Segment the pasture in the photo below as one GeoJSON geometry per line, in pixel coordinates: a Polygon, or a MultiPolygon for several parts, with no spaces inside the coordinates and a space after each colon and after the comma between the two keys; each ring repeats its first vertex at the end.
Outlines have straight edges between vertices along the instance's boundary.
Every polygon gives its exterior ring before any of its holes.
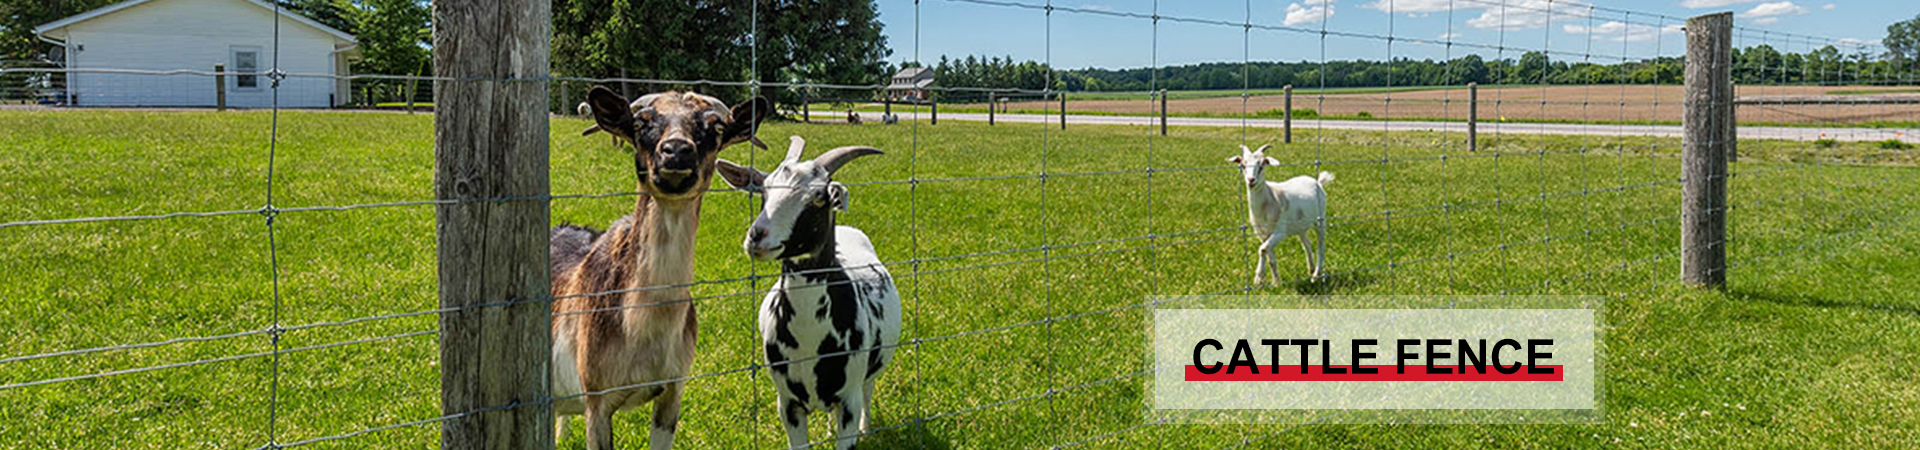
{"type": "MultiPolygon", "coordinates": [[[[1480,119],[1484,121],[1612,123],[1680,123],[1684,87],[1677,85],[1489,85],[1480,87],[1480,119]]],[[[1363,118],[1407,120],[1467,120],[1469,95],[1465,87],[1406,88],[1295,90],[1293,109],[1312,109],[1324,118],[1363,118]]],[[[1873,124],[1909,127],[1920,118],[1920,106],[1912,97],[1901,97],[1907,103],[1880,105],[1815,104],[1805,105],[1745,105],[1736,110],[1742,124],[1795,125],[1873,124]]],[[[1285,102],[1279,90],[1252,91],[1243,106],[1239,91],[1217,96],[1204,94],[1223,91],[1170,92],[1167,108],[1171,115],[1232,117],[1244,112],[1278,116],[1285,102]]],[[[1070,114],[1157,115],[1160,106],[1143,95],[1133,97],[1077,93],[1068,96],[1070,114]]],[[[1736,95],[1742,97],[1838,96],[1879,94],[1890,95],[1911,94],[1912,90],[1885,86],[1737,86],[1736,95]]],[[[1057,102],[1017,101],[1005,104],[1008,109],[1022,111],[1059,110],[1057,102]]],[[[971,107],[984,113],[985,105],[956,104],[955,112],[971,107]]]]}
{"type": "MultiPolygon", "coordinates": [[[[1268,153],[1284,162],[1270,177],[1332,171],[1327,281],[1254,288],[1249,294],[1586,294],[1618,296],[1606,308],[1604,425],[1141,425],[1148,378],[1123,376],[1144,368],[1148,309],[1128,308],[1155,294],[1237,293],[1250,277],[1257,238],[1245,234],[1245,197],[1227,157],[1246,144],[1278,143],[1278,129],[1178,128],[1163,138],[1143,128],[960,123],[851,126],[770,122],[759,135],[771,144],[802,134],[814,151],[860,143],[889,152],[848,165],[836,178],[851,185],[851,209],[840,222],[867,230],[890,265],[905,296],[906,338],[945,337],[1085,312],[1069,320],[988,331],[903,348],[877,389],[876,426],[899,428],[861,439],[862,448],[1045,448],[1084,441],[1092,448],[1214,448],[1252,441],[1251,448],[1566,447],[1705,448],[1892,447],[1920,437],[1920,252],[1920,174],[1914,152],[1849,142],[1822,149],[1802,142],[1743,141],[1733,180],[1730,259],[1736,263],[1725,292],[1678,286],[1678,139],[1490,135],[1475,154],[1454,134],[1303,130],[1268,153]]],[[[283,443],[440,416],[435,336],[436,319],[427,315],[300,329],[281,336],[282,349],[371,339],[375,341],[0,391],[0,448],[255,448],[266,442],[270,421],[283,443]]],[[[276,320],[265,217],[237,215],[0,228],[0,357],[259,330],[276,320]]],[[[265,206],[269,115],[263,112],[0,110],[0,221],[251,209],[265,206]]],[[[351,210],[283,212],[275,220],[280,324],[299,325],[435,309],[434,209],[430,206],[378,206],[351,210]]],[[[282,112],[274,163],[274,204],[282,208],[410,201],[432,198],[432,116],[385,113],[282,112]]],[[[697,277],[715,282],[694,287],[701,327],[695,373],[724,372],[760,361],[756,309],[777,265],[749,262],[739,244],[758,202],[738,191],[707,195],[699,237],[697,277]]],[[[554,194],[614,194],[551,201],[553,220],[601,227],[633,209],[632,158],[600,136],[580,137],[585,121],[563,118],[552,121],[551,175],[554,194]]],[[[744,372],[689,381],[678,448],[776,448],[783,442],[766,373],[744,372]]],[[[265,335],[0,364],[0,385],[264,352],[273,348],[265,335]]],[[[427,448],[437,444],[438,426],[430,424],[382,431],[307,448],[427,448]]],[[[621,448],[645,448],[646,411],[616,416],[621,448]]],[[[769,170],[781,154],[740,146],[721,157],[769,170]]],[[[1280,273],[1305,277],[1305,259],[1283,243],[1280,273]]],[[[577,418],[560,448],[582,447],[577,418]]],[[[816,415],[814,437],[828,436],[816,415]]]]}

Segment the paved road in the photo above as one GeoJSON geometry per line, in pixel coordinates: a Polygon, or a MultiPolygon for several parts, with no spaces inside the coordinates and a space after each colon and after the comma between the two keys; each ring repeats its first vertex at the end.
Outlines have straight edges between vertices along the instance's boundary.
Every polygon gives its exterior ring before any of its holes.
{"type": "MultiPolygon", "coordinates": [[[[1742,126],[1738,131],[1741,137],[1751,139],[1774,139],[1808,141],[1829,137],[1841,141],[1876,141],[1898,139],[1911,143],[1920,143],[1920,129],[1883,129],[1836,127],[1780,127],[1742,126]]],[[[1478,131],[1483,134],[1529,134],[1681,137],[1682,127],[1675,125],[1609,125],[1510,123],[1499,124],[1483,123],[1478,131]]],[[[1295,120],[1295,129],[1340,129],[1382,131],[1425,131],[1466,132],[1466,124],[1462,122],[1314,120],[1295,120]]],[[[1158,124],[1158,118],[1137,116],[1068,115],[1068,125],[1079,124],[1150,126],[1158,124]]],[[[1243,119],[1221,118],[1169,117],[1169,125],[1177,126],[1240,127],[1243,119]]],[[[999,114],[995,120],[1019,123],[1057,123],[1058,115],[999,114]]],[[[987,115],[978,113],[945,113],[940,119],[987,122],[987,115]]],[[[1280,119],[1244,119],[1246,126],[1265,128],[1279,128],[1284,125],[1280,119]]],[[[862,121],[879,122],[882,114],[862,112],[862,121]]],[[[903,121],[915,118],[914,112],[898,112],[903,121]]]]}

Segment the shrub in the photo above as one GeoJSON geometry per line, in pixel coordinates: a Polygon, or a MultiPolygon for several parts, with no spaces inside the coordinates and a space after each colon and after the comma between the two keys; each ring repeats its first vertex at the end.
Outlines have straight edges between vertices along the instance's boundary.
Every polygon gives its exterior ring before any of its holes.
{"type": "Polygon", "coordinates": [[[1892,150],[1904,150],[1913,148],[1912,144],[1907,143],[1897,139],[1888,139],[1877,142],[1877,147],[1881,149],[1892,150]]]}
{"type": "Polygon", "coordinates": [[[1822,138],[1814,141],[1814,145],[1819,148],[1832,148],[1836,147],[1838,143],[1835,139],[1829,138],[1822,138]]]}
{"type": "Polygon", "coordinates": [[[1373,118],[1369,111],[1359,111],[1356,115],[1356,117],[1363,118],[1373,118]]]}

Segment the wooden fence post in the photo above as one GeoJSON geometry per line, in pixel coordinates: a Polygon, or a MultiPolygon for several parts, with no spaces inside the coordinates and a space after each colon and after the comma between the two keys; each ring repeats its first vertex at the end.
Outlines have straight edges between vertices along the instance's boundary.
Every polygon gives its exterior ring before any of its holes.
{"type": "Polygon", "coordinates": [[[435,199],[445,202],[436,206],[439,304],[439,337],[442,414],[467,414],[441,422],[441,449],[553,449],[554,435],[550,395],[551,323],[548,264],[549,204],[539,198],[549,195],[549,126],[547,84],[535,80],[549,76],[550,0],[437,0],[432,3],[435,107],[435,199]]]}
{"type": "Polygon", "coordinates": [[[1060,110],[1060,128],[1064,131],[1067,127],[1067,94],[1063,92],[1059,94],[1060,110]]]}
{"type": "Polygon", "coordinates": [[[1470,152],[1477,152],[1478,141],[1477,136],[1478,87],[1477,82],[1470,82],[1466,85],[1469,91],[1467,126],[1467,139],[1470,152]]]}
{"type": "Polygon", "coordinates": [[[1166,136],[1168,129],[1168,90],[1164,88],[1159,91],[1160,109],[1160,131],[1162,136],[1166,136]]]}
{"type": "Polygon", "coordinates": [[[995,125],[997,108],[996,96],[990,91],[988,95],[989,123],[990,126],[995,125]]]}
{"type": "Polygon", "coordinates": [[[1293,86],[1289,84],[1283,87],[1283,110],[1283,144],[1291,144],[1293,140],[1293,86]]]}
{"type": "Polygon", "coordinates": [[[802,109],[803,122],[807,123],[811,123],[810,106],[809,98],[804,88],[799,93],[802,109]]]}
{"type": "Polygon", "coordinates": [[[226,111],[227,105],[225,68],[225,64],[215,64],[214,68],[216,84],[216,103],[217,111],[226,111]]]}
{"type": "Polygon", "coordinates": [[[1717,288],[1725,286],[1726,260],[1725,254],[1728,159],[1734,137],[1730,62],[1733,15],[1728,12],[1689,18],[1685,26],[1687,45],[1684,73],[1685,85],[1683,123],[1683,183],[1681,246],[1682,279],[1687,284],[1717,288]]]}
{"type": "Polygon", "coordinates": [[[938,121],[938,104],[936,99],[929,98],[928,102],[930,106],[930,125],[937,125],[938,121]]]}

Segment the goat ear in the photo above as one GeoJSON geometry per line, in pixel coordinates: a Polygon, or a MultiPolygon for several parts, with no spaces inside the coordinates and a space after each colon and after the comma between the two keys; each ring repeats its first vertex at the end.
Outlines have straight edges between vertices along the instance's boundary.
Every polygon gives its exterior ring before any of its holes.
{"type": "Polygon", "coordinates": [[[754,168],[740,165],[724,159],[717,159],[716,168],[722,179],[732,186],[741,190],[752,193],[763,193],[766,174],[754,168]]]}
{"type": "Polygon", "coordinates": [[[726,130],[721,148],[746,142],[750,142],[756,147],[763,149],[768,149],[767,145],[760,141],[754,136],[759,124],[773,113],[774,104],[765,97],[755,97],[730,108],[733,116],[731,123],[726,130]]]}
{"type": "Polygon", "coordinates": [[[636,128],[635,120],[625,98],[603,86],[596,86],[589,91],[586,104],[596,124],[582,132],[584,136],[599,131],[608,131],[624,141],[630,139],[636,128]]]}
{"type": "Polygon", "coordinates": [[[829,197],[833,208],[843,212],[848,211],[849,199],[849,193],[845,186],[838,182],[830,182],[828,189],[829,197]]]}
{"type": "Polygon", "coordinates": [[[1265,164],[1268,166],[1277,166],[1281,163],[1276,159],[1269,157],[1265,157],[1265,164]]]}
{"type": "Polygon", "coordinates": [[[1242,164],[1243,160],[1241,156],[1232,156],[1234,157],[1229,157],[1224,160],[1237,165],[1242,164]]]}

